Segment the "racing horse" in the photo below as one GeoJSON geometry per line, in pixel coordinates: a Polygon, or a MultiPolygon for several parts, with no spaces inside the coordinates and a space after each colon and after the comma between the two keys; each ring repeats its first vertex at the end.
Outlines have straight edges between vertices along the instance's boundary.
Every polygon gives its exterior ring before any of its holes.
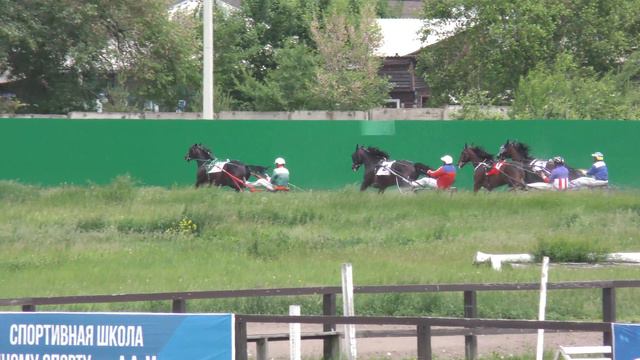
{"type": "Polygon", "coordinates": [[[466,143],[459,157],[458,168],[464,167],[467,163],[471,163],[474,167],[473,180],[474,178],[474,192],[478,192],[483,187],[489,191],[491,191],[497,187],[504,185],[508,185],[512,189],[525,189],[524,177],[524,173],[521,168],[510,163],[503,163],[494,175],[490,173],[496,163],[493,155],[488,153],[479,146],[468,146],[466,143]]]}
{"type": "Polygon", "coordinates": [[[387,187],[394,185],[401,186],[410,186],[412,181],[416,180],[421,172],[426,174],[430,167],[421,163],[416,163],[406,160],[390,161],[388,153],[375,147],[365,147],[357,144],[355,150],[352,155],[352,170],[356,171],[362,166],[364,166],[364,177],[360,189],[362,192],[371,186],[378,189],[378,193],[383,193],[387,187]]]}
{"type": "Polygon", "coordinates": [[[267,167],[255,165],[248,165],[236,160],[216,164],[215,157],[210,149],[201,144],[192,144],[184,158],[188,162],[194,159],[198,166],[195,187],[197,188],[203,184],[214,185],[219,187],[228,186],[237,191],[242,191],[246,186],[246,182],[251,175],[264,177],[267,167]],[[215,166],[218,171],[210,172],[215,166]]]}
{"type": "MultiPolygon", "coordinates": [[[[505,144],[501,145],[498,155],[499,159],[504,159],[509,158],[520,165],[525,173],[525,183],[544,182],[544,180],[540,174],[543,173],[548,176],[555,166],[551,161],[533,158],[529,153],[530,148],[527,144],[520,142],[507,140],[505,144]]],[[[579,170],[565,165],[569,171],[569,179],[573,180],[584,175],[579,170]]]]}

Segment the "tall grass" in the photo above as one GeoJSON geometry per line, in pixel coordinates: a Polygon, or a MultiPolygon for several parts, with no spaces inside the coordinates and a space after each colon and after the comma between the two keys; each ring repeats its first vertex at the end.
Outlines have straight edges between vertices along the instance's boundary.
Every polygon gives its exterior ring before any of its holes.
{"type": "MultiPolygon", "coordinates": [[[[640,251],[640,192],[513,193],[453,193],[386,194],[362,193],[351,187],[337,191],[301,192],[284,194],[240,193],[218,189],[140,187],[124,176],[105,186],[64,186],[53,188],[34,187],[12,182],[0,182],[0,287],[5,298],[91,294],[340,285],[340,263],[352,262],[356,285],[485,282],[538,282],[540,269],[534,265],[494,271],[489,267],[471,264],[476,251],[495,253],[588,254],[605,251],[640,251]]],[[[463,311],[461,293],[363,295],[356,298],[356,312],[363,314],[460,316],[463,311]]],[[[285,313],[292,301],[303,304],[303,313],[320,313],[320,297],[277,298],[189,301],[189,311],[234,311],[248,313],[285,313]]],[[[536,318],[536,292],[493,292],[479,294],[479,313],[483,317],[536,318]]],[[[582,290],[569,293],[558,291],[550,293],[548,319],[592,319],[600,316],[599,290],[582,290]]],[[[606,265],[586,267],[552,265],[549,281],[624,279],[638,279],[638,268],[606,265]]],[[[640,306],[633,300],[640,292],[633,290],[618,291],[618,317],[627,320],[639,320],[640,306]]],[[[79,305],[64,309],[168,311],[166,303],[79,305]]]]}

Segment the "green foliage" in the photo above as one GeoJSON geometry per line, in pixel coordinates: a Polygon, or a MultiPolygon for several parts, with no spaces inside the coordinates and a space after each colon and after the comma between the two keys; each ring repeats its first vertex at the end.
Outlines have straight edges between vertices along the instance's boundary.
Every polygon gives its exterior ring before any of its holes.
{"type": "Polygon", "coordinates": [[[506,119],[506,115],[499,112],[489,110],[488,106],[494,105],[497,103],[497,99],[490,98],[488,92],[477,89],[472,89],[468,92],[455,97],[462,107],[461,110],[453,115],[455,119],[474,120],[493,120],[506,119]]]}
{"type": "Polygon", "coordinates": [[[16,202],[20,202],[25,201],[31,199],[35,196],[37,196],[38,191],[34,187],[26,185],[13,181],[0,181],[0,201],[9,203],[16,202]]]}
{"type": "MultiPolygon", "coordinates": [[[[339,285],[341,263],[352,262],[357,285],[498,282],[536,282],[540,275],[538,266],[497,271],[471,264],[475,252],[510,253],[532,252],[544,238],[547,244],[571,244],[566,252],[638,251],[640,195],[636,192],[536,193],[509,193],[475,194],[460,191],[453,196],[426,191],[415,195],[362,193],[350,188],[339,191],[292,192],[282,196],[266,193],[238,194],[220,189],[134,187],[132,180],[126,177],[103,186],[45,188],[0,181],[0,249],[6,259],[0,263],[0,274],[5,298],[66,295],[339,285]]],[[[464,308],[460,292],[431,294],[383,294],[356,296],[356,307],[362,314],[460,316],[464,308]]],[[[481,292],[478,299],[480,317],[535,318],[537,294],[533,292],[481,292]]],[[[594,319],[600,317],[599,292],[586,290],[567,294],[549,293],[548,309],[549,319],[594,319]]],[[[189,311],[232,311],[242,313],[286,313],[291,297],[189,301],[189,311]]],[[[552,281],[623,279],[637,279],[637,268],[625,267],[576,268],[556,266],[551,273],[552,281]]],[[[130,311],[168,311],[157,303],[128,303],[63,306],[54,309],[130,311]]],[[[638,319],[637,289],[618,292],[619,319],[638,319]]],[[[321,297],[312,296],[295,299],[308,315],[321,313],[321,297]]]]}
{"type": "Polygon", "coordinates": [[[277,1],[271,0],[250,0],[243,3],[241,11],[230,15],[218,14],[216,33],[216,92],[226,97],[222,109],[277,111],[308,110],[349,110],[366,109],[381,104],[388,94],[388,84],[376,74],[381,62],[373,56],[373,49],[379,42],[380,38],[373,24],[376,2],[369,0],[356,1],[346,0],[336,0],[321,2],[302,0],[277,1]]]}
{"type": "Polygon", "coordinates": [[[177,99],[185,94],[183,90],[199,83],[199,61],[196,55],[199,48],[192,27],[170,22],[167,16],[166,2],[153,0],[131,1],[110,1],[102,0],[89,2],[77,0],[54,1],[36,0],[28,2],[2,1],[0,43],[5,51],[0,59],[0,72],[9,70],[13,78],[20,79],[12,85],[11,90],[16,93],[20,101],[27,104],[19,111],[35,113],[64,113],[75,110],[93,109],[97,95],[109,84],[112,74],[122,73],[135,84],[127,89],[141,104],[144,99],[152,99],[162,104],[175,106],[177,99]]]}
{"type": "Polygon", "coordinates": [[[103,218],[95,217],[91,217],[89,218],[84,218],[79,220],[76,225],[76,230],[84,232],[96,231],[100,231],[104,229],[107,225],[103,218]]]}
{"type": "Polygon", "coordinates": [[[216,96],[224,96],[224,101],[217,105],[219,110],[287,110],[293,107],[305,106],[304,98],[308,98],[307,83],[314,75],[314,55],[311,49],[310,23],[319,6],[315,1],[305,0],[289,0],[285,1],[265,0],[249,0],[242,2],[241,11],[229,14],[217,13],[215,33],[215,70],[216,96]],[[301,84],[291,84],[297,75],[301,84]],[[295,93],[293,98],[288,97],[296,90],[303,91],[295,93]],[[299,68],[294,67],[299,60],[299,68]]]}
{"type": "Polygon", "coordinates": [[[121,75],[117,77],[115,85],[109,85],[107,89],[107,96],[108,102],[103,105],[103,111],[110,112],[126,112],[135,111],[135,107],[130,106],[129,102],[130,94],[129,90],[127,88],[126,81],[125,77],[121,75]]]}
{"type": "Polygon", "coordinates": [[[450,95],[476,88],[488,91],[490,97],[503,96],[510,100],[509,92],[515,89],[520,78],[525,75],[539,63],[550,63],[562,53],[570,53],[581,67],[592,68],[596,74],[604,74],[617,67],[621,59],[625,59],[638,47],[640,40],[640,0],[608,0],[561,2],[550,0],[497,1],[493,0],[426,0],[424,8],[425,18],[441,25],[449,21],[458,21],[458,27],[450,33],[454,36],[424,50],[419,60],[419,68],[426,78],[433,92],[432,103],[438,105],[447,103],[450,95]]]}
{"type": "Polygon", "coordinates": [[[377,73],[381,65],[381,60],[373,54],[382,40],[380,30],[375,22],[375,8],[373,3],[365,2],[356,15],[344,2],[336,1],[327,11],[322,21],[315,19],[310,28],[322,61],[317,74],[317,85],[314,89],[313,95],[320,103],[320,108],[328,110],[367,110],[373,107],[380,106],[388,96],[390,85],[387,80],[379,77],[377,73]]]}
{"type": "Polygon", "coordinates": [[[26,106],[26,104],[24,104],[14,97],[0,96],[0,114],[6,113],[11,114],[19,113],[19,109],[26,106]]]}
{"type": "Polygon", "coordinates": [[[195,235],[198,233],[199,229],[198,225],[192,220],[185,216],[179,221],[165,230],[165,233],[171,235],[195,235]]]}
{"type": "Polygon", "coordinates": [[[315,99],[309,94],[315,85],[315,75],[318,61],[315,53],[305,45],[299,44],[292,38],[283,48],[274,50],[275,54],[274,61],[278,64],[276,68],[266,74],[264,81],[259,81],[254,78],[245,70],[244,75],[237,83],[237,89],[249,102],[251,109],[265,111],[289,111],[318,108],[314,105],[315,99]]]}
{"type": "Polygon", "coordinates": [[[120,203],[131,202],[134,198],[136,193],[135,186],[135,181],[128,175],[116,177],[111,183],[106,186],[96,188],[97,197],[107,202],[120,203]]]}
{"type": "Polygon", "coordinates": [[[589,263],[594,263],[602,261],[606,258],[606,254],[610,251],[606,246],[592,239],[576,239],[571,237],[561,236],[553,236],[539,241],[537,247],[533,253],[537,261],[541,261],[543,257],[548,256],[551,262],[566,262],[589,263]]]}
{"type": "Polygon", "coordinates": [[[521,81],[518,87],[512,109],[513,117],[521,119],[636,119],[640,118],[640,88],[637,81],[640,71],[639,62],[640,52],[636,52],[626,62],[620,71],[613,71],[601,76],[591,69],[578,67],[571,55],[565,54],[559,57],[555,63],[548,68],[541,64],[531,71],[521,81]]]}

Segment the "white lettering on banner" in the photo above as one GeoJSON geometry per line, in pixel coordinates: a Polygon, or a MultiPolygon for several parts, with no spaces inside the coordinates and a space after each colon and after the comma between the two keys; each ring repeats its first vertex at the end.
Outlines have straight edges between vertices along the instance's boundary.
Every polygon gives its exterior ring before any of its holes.
{"type": "Polygon", "coordinates": [[[142,326],[122,326],[100,325],[97,328],[97,333],[96,342],[97,346],[132,347],[143,347],[144,345],[142,326]]]}
{"type": "Polygon", "coordinates": [[[6,354],[2,353],[4,354],[0,354],[0,360],[39,360],[39,354],[6,354]]]}
{"type": "Polygon", "coordinates": [[[11,324],[9,330],[9,341],[11,345],[40,345],[63,346],[93,346],[94,325],[63,325],[41,324],[11,324]]]}
{"type": "Polygon", "coordinates": [[[47,354],[43,355],[42,360],[91,360],[92,355],[76,354],[78,355],[68,354],[47,354]]]}
{"type": "MultiPolygon", "coordinates": [[[[132,355],[130,359],[127,359],[124,355],[120,355],[119,360],[138,360],[138,358],[136,355],[132,355]]],[[[156,355],[148,356],[150,355],[145,355],[144,360],[157,360],[157,356],[156,355]]]]}

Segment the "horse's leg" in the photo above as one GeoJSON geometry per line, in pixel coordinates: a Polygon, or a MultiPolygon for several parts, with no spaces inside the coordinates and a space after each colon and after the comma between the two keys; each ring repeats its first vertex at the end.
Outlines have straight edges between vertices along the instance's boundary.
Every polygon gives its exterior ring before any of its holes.
{"type": "Polygon", "coordinates": [[[474,173],[474,193],[477,193],[483,186],[486,188],[487,188],[486,184],[486,180],[485,176],[474,173]]]}
{"type": "Polygon", "coordinates": [[[478,182],[474,182],[474,190],[473,188],[474,193],[477,193],[479,191],[482,186],[482,184],[478,182]]]}
{"type": "Polygon", "coordinates": [[[383,194],[385,191],[387,187],[391,186],[392,182],[390,179],[395,179],[395,175],[394,177],[386,176],[388,177],[377,176],[375,177],[376,181],[375,182],[378,189],[378,194],[383,194]]]}
{"type": "Polygon", "coordinates": [[[519,190],[523,190],[526,186],[524,184],[523,175],[519,173],[520,172],[516,173],[509,171],[505,171],[503,175],[506,179],[511,191],[519,190]]]}
{"type": "Polygon", "coordinates": [[[374,180],[374,176],[368,175],[366,174],[364,177],[363,181],[360,188],[360,191],[364,191],[372,184],[374,180]]]}
{"type": "Polygon", "coordinates": [[[492,182],[493,179],[495,179],[495,175],[490,176],[484,175],[483,174],[483,179],[482,183],[484,188],[488,191],[490,192],[499,185],[496,184],[495,181],[492,182]]]}
{"type": "Polygon", "coordinates": [[[232,179],[231,180],[232,184],[236,192],[241,192],[243,190],[241,185],[236,180],[232,179]]]}

